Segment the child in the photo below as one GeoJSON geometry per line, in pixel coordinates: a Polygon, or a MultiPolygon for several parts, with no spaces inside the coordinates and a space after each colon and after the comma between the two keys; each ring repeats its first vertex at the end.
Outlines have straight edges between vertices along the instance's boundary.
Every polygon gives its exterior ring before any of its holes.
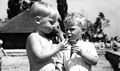
{"type": "Polygon", "coordinates": [[[98,61],[98,55],[94,46],[95,45],[87,41],[83,41],[82,38],[82,34],[85,32],[82,30],[86,28],[85,24],[86,22],[86,18],[84,17],[85,16],[79,13],[72,13],[66,17],[64,22],[66,23],[64,23],[65,27],[65,31],[67,32],[65,32],[68,39],[68,43],[69,41],[67,49],[62,51],[62,52],[57,55],[58,56],[58,60],[56,60],[57,65],[56,63],[56,65],[59,70],[63,70],[62,68],[66,69],[64,70],[67,71],[91,71],[91,67],[92,65],[96,65],[98,61]]]}
{"type": "Polygon", "coordinates": [[[26,45],[26,49],[28,56],[30,67],[30,71],[55,71],[55,67],[54,63],[53,58],[54,55],[61,50],[63,50],[67,42],[67,40],[63,40],[63,41],[57,44],[56,45],[52,43],[53,42],[44,35],[49,33],[53,30],[53,26],[54,28],[59,17],[59,15],[57,11],[58,10],[56,10],[49,4],[45,2],[41,1],[40,2],[36,2],[32,5],[30,10],[31,20],[33,24],[33,32],[28,36],[26,45]]]}

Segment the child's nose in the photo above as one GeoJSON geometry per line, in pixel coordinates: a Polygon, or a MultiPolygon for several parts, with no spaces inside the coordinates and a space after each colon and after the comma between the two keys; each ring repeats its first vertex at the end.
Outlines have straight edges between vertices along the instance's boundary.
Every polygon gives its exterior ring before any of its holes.
{"type": "Polygon", "coordinates": [[[67,35],[70,36],[71,36],[71,31],[67,31],[67,35]]]}
{"type": "Polygon", "coordinates": [[[70,30],[67,30],[67,33],[70,34],[71,33],[70,30]]]}

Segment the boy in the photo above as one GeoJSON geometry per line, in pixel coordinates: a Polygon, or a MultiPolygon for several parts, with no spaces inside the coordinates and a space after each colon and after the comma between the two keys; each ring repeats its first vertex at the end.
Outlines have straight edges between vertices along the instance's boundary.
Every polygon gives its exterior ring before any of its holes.
{"type": "Polygon", "coordinates": [[[79,13],[72,13],[70,14],[66,17],[64,22],[66,23],[64,23],[65,27],[65,32],[68,39],[68,45],[67,49],[58,54],[58,60],[56,60],[56,64],[57,62],[56,66],[57,66],[59,70],[62,70],[63,67],[65,70],[66,71],[91,71],[91,67],[92,65],[96,65],[98,61],[98,55],[94,46],[95,45],[87,41],[83,41],[82,38],[82,34],[84,33],[84,29],[86,28],[85,24],[86,22],[86,18],[84,17],[85,16],[79,13]]]}
{"type": "Polygon", "coordinates": [[[51,40],[46,37],[45,34],[51,33],[50,32],[54,29],[52,28],[56,25],[57,19],[58,21],[59,16],[58,12],[49,4],[41,1],[42,2],[36,2],[32,5],[30,10],[31,20],[33,24],[33,33],[30,34],[27,39],[26,48],[28,56],[30,67],[30,71],[55,71],[55,67],[54,63],[53,58],[54,55],[61,50],[63,50],[67,42],[67,40],[63,40],[63,41],[55,45],[53,44],[51,40]]]}

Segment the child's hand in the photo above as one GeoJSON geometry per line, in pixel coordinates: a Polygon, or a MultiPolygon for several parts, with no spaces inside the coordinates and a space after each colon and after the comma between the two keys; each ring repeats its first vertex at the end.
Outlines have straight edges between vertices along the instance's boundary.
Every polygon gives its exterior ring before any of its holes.
{"type": "Polygon", "coordinates": [[[81,48],[79,46],[75,45],[74,44],[71,48],[71,52],[74,53],[80,54],[81,50],[81,48]]]}
{"type": "Polygon", "coordinates": [[[54,32],[55,30],[56,32],[57,33],[61,33],[62,32],[59,26],[60,25],[53,25],[54,32]]]}
{"type": "Polygon", "coordinates": [[[58,44],[60,46],[60,50],[64,50],[68,45],[68,39],[66,39],[64,40],[58,44]]]}
{"type": "Polygon", "coordinates": [[[53,28],[53,29],[57,34],[61,41],[65,39],[64,37],[64,33],[62,31],[59,26],[54,25],[53,28]]]}

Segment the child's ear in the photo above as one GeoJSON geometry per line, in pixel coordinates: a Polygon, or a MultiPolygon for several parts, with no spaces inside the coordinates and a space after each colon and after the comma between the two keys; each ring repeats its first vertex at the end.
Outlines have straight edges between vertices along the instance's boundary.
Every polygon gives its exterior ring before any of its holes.
{"type": "Polygon", "coordinates": [[[34,19],[34,21],[38,24],[40,24],[41,20],[41,17],[40,16],[36,16],[34,19]]]}

